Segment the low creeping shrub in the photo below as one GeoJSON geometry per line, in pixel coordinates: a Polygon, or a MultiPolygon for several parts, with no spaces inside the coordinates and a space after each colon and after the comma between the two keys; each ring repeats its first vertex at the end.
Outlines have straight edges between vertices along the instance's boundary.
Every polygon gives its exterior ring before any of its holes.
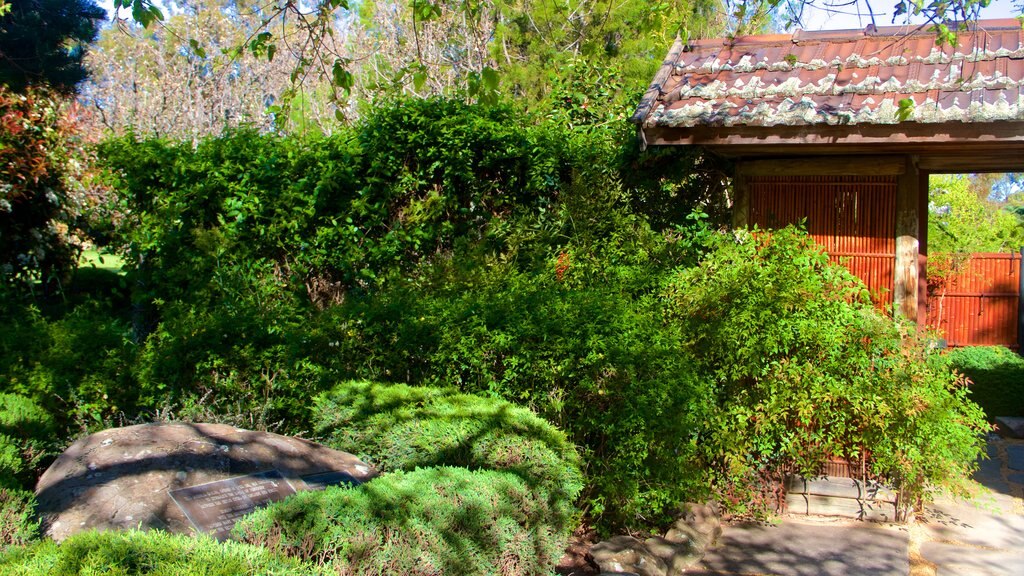
{"type": "Polygon", "coordinates": [[[14,488],[18,487],[31,488],[35,480],[34,469],[47,452],[47,445],[52,442],[51,436],[54,430],[53,418],[36,403],[30,399],[16,394],[0,393],[0,487],[14,488]]]}
{"type": "Polygon", "coordinates": [[[332,447],[355,453],[386,473],[360,487],[301,494],[257,512],[243,520],[235,531],[245,540],[309,560],[330,563],[344,574],[423,574],[470,575],[547,573],[559,558],[568,536],[578,521],[574,505],[583,483],[575,450],[562,433],[527,410],[498,399],[479,397],[436,388],[348,381],[319,396],[314,404],[318,431],[332,447]]]}
{"type": "Polygon", "coordinates": [[[564,434],[529,411],[502,400],[465,394],[449,389],[363,382],[348,382],[320,395],[315,401],[316,429],[328,445],[357,455],[384,471],[413,470],[420,467],[451,466],[513,473],[558,507],[556,525],[566,525],[572,518],[572,505],[582,486],[578,455],[564,434]]]}
{"type": "MultiPolygon", "coordinates": [[[[0,485],[0,552],[12,547],[25,545],[38,536],[39,522],[34,513],[35,500],[31,492],[9,488],[0,485]]],[[[0,453],[0,458],[4,457],[0,453]]]]}
{"type": "Polygon", "coordinates": [[[7,576],[86,576],[96,574],[115,576],[246,576],[257,574],[264,576],[327,576],[318,567],[276,555],[262,548],[231,542],[220,543],[207,537],[200,536],[172,535],[158,531],[128,532],[87,532],[78,534],[58,544],[49,539],[23,547],[14,547],[0,555],[0,574],[7,576]]]}

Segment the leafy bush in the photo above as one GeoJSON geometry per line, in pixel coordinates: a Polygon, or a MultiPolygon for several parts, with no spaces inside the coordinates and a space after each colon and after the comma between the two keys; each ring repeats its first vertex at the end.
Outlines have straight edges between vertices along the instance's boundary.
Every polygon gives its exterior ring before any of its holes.
{"type": "Polygon", "coordinates": [[[34,496],[30,490],[35,482],[35,468],[44,456],[54,429],[52,418],[37,404],[26,398],[14,394],[0,393],[0,550],[13,546],[22,545],[35,538],[38,532],[39,523],[34,513],[34,496]]]}
{"type": "Polygon", "coordinates": [[[999,416],[1009,416],[1024,417],[1024,359],[1018,354],[1003,347],[994,346],[990,347],[967,347],[950,350],[944,356],[950,366],[971,380],[970,391],[970,399],[980,405],[989,419],[999,416]]]}
{"type": "Polygon", "coordinates": [[[332,488],[322,492],[304,492],[245,517],[234,530],[246,541],[302,558],[327,563],[331,570],[352,575],[390,574],[435,575],[548,574],[563,552],[568,526],[552,525],[551,519],[558,516],[519,475],[503,472],[442,467],[389,473],[353,489],[332,488]]]}
{"type": "Polygon", "coordinates": [[[12,547],[0,556],[0,573],[10,576],[67,576],[101,574],[124,576],[144,575],[175,576],[245,576],[253,574],[272,576],[288,576],[296,574],[313,576],[323,574],[316,566],[277,556],[261,548],[231,542],[219,543],[209,538],[181,535],[171,535],[157,531],[142,532],[129,531],[125,532],[87,532],[78,534],[58,544],[48,539],[25,547],[12,547]]]}
{"type": "Polygon", "coordinates": [[[13,297],[0,302],[0,310],[5,316],[8,329],[0,333],[0,383],[4,390],[19,394],[33,401],[53,419],[56,429],[76,428],[80,430],[108,422],[123,410],[132,410],[136,404],[137,389],[133,384],[131,373],[134,351],[129,341],[131,330],[129,323],[118,315],[106,301],[87,299],[78,307],[63,310],[63,316],[56,317],[44,315],[32,302],[13,297]]]}
{"type": "Polygon", "coordinates": [[[1024,245],[1024,229],[1018,216],[994,202],[987,199],[990,183],[963,174],[955,175],[931,175],[929,183],[928,247],[930,254],[969,254],[975,252],[1014,252],[1024,245]]]}
{"type": "Polygon", "coordinates": [[[911,502],[933,487],[954,487],[967,476],[980,453],[985,426],[980,409],[968,400],[966,385],[948,372],[930,366],[926,347],[898,324],[874,310],[862,284],[843,267],[829,263],[827,256],[802,232],[789,228],[771,233],[756,231],[719,236],[701,266],[680,271],[666,287],[665,296],[690,339],[687,345],[715,386],[715,411],[709,415],[699,443],[706,465],[717,472],[722,485],[748,491],[759,476],[779,480],[788,472],[817,476],[828,457],[867,459],[872,474],[895,484],[911,502]]]}
{"type": "Polygon", "coordinates": [[[34,482],[33,467],[43,456],[54,429],[54,423],[52,417],[33,401],[15,394],[0,393],[0,486],[6,487],[29,486],[34,482]]]}

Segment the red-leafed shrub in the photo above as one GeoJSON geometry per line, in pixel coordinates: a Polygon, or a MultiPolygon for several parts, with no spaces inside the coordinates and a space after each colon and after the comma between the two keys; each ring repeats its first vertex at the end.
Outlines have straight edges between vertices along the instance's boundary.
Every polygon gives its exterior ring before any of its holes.
{"type": "Polygon", "coordinates": [[[73,239],[73,233],[85,199],[76,177],[83,171],[85,155],[75,130],[76,123],[74,105],[64,98],[44,90],[31,89],[23,94],[15,94],[0,86],[0,282],[30,284],[41,281],[48,286],[54,286],[76,261],[77,247],[73,239]]]}

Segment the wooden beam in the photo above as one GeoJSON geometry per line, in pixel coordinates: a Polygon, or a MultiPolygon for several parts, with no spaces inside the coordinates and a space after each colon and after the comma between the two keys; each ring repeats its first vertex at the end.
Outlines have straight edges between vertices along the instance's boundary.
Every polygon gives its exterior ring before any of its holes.
{"type": "Polygon", "coordinates": [[[1024,156],[1019,149],[1010,148],[1003,151],[992,151],[981,154],[973,154],[970,150],[958,155],[930,155],[922,156],[919,163],[920,169],[931,173],[944,173],[1011,172],[1019,172],[1024,171],[1024,156]]]}
{"type": "Polygon", "coordinates": [[[1024,122],[965,123],[961,122],[931,123],[904,122],[897,124],[884,124],[777,126],[749,126],[677,128],[653,126],[643,127],[649,145],[698,145],[716,147],[720,153],[727,155],[745,155],[744,148],[776,148],[786,146],[834,148],[840,145],[878,145],[890,150],[915,146],[921,149],[946,149],[950,156],[982,147],[998,150],[998,144],[1024,145],[1024,122]]]}
{"type": "Polygon", "coordinates": [[[897,186],[895,231],[896,247],[893,294],[896,313],[900,314],[914,322],[918,322],[918,306],[920,237],[920,190],[921,180],[915,158],[908,156],[906,160],[906,172],[899,177],[897,186]]]}
{"type": "Polygon", "coordinates": [[[764,159],[752,160],[743,162],[743,174],[749,176],[885,176],[902,175],[906,169],[906,162],[904,156],[832,156],[826,157],[764,159]]]}

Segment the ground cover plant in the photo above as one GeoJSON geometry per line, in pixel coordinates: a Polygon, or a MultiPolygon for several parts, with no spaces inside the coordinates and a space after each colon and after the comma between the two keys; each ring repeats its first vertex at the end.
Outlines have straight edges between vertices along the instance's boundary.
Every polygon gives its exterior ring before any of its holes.
{"type": "Polygon", "coordinates": [[[72,576],[94,574],[125,576],[145,575],[164,576],[240,576],[250,574],[273,576],[318,576],[327,574],[314,565],[276,555],[263,548],[232,542],[221,543],[207,537],[172,535],[157,531],[145,532],[130,531],[101,533],[87,532],[76,535],[59,544],[49,540],[39,541],[24,547],[11,548],[0,554],[0,572],[6,576],[72,576]]]}
{"type": "Polygon", "coordinates": [[[545,503],[537,498],[523,479],[511,473],[443,467],[392,473],[355,489],[331,489],[317,493],[300,493],[272,507],[252,514],[235,529],[248,541],[329,566],[332,572],[363,575],[393,573],[417,575],[440,574],[467,575],[500,574],[547,574],[563,553],[567,533],[551,532],[545,503]]]}

